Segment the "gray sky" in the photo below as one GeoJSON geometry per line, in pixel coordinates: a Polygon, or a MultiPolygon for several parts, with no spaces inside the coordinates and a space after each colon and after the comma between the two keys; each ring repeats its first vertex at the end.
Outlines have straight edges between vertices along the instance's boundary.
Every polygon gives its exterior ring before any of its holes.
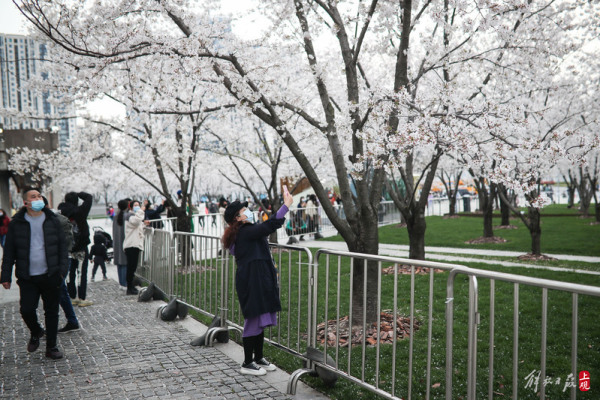
{"type": "MultiPolygon", "coordinates": [[[[247,38],[256,35],[256,27],[265,26],[255,21],[261,17],[256,15],[253,16],[251,11],[255,2],[252,0],[221,0],[223,11],[233,10],[235,12],[245,14],[247,21],[237,21],[234,25],[234,29],[240,34],[247,38]]],[[[27,26],[28,22],[11,0],[0,0],[0,33],[11,34],[27,34],[27,26]]],[[[107,116],[124,116],[124,108],[109,99],[95,101],[90,103],[87,108],[92,113],[107,116]]]]}
{"type": "Polygon", "coordinates": [[[26,19],[22,15],[18,10],[11,0],[0,0],[0,33],[15,34],[26,34],[27,32],[25,26],[26,19]]]}

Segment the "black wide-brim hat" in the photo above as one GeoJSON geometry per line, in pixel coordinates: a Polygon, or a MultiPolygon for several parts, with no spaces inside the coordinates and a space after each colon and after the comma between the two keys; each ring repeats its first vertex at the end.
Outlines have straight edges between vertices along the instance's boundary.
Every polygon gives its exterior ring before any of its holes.
{"type": "Polygon", "coordinates": [[[248,206],[248,202],[246,202],[240,203],[242,202],[236,200],[228,205],[225,211],[224,216],[225,221],[229,224],[233,222],[235,218],[238,214],[240,210],[248,206]]]}

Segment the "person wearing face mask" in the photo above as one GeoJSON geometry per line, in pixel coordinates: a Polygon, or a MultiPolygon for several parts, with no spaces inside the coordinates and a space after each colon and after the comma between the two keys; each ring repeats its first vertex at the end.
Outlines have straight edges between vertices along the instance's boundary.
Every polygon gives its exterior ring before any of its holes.
{"type": "Polygon", "coordinates": [[[0,209],[0,244],[3,248],[4,246],[6,234],[8,230],[8,226],[11,219],[10,218],[6,212],[2,209],[0,209]]]}
{"type": "Polygon", "coordinates": [[[265,359],[263,354],[264,336],[264,327],[275,326],[277,322],[276,312],[281,311],[277,273],[269,248],[268,236],[284,225],[286,214],[293,201],[291,194],[284,187],[284,204],[273,217],[259,224],[255,224],[254,215],[247,207],[247,202],[242,203],[238,201],[233,202],[226,207],[224,218],[228,225],[222,238],[223,247],[235,256],[237,266],[235,282],[239,301],[245,320],[243,333],[244,361],[239,372],[250,375],[264,375],[268,371],[273,371],[277,368],[265,359]]]}
{"type": "Polygon", "coordinates": [[[31,334],[27,348],[27,352],[34,352],[39,346],[41,338],[46,334],[46,358],[59,359],[64,356],[57,346],[60,290],[61,284],[68,271],[67,247],[64,233],[60,222],[53,212],[45,206],[43,198],[38,189],[26,187],[23,191],[24,206],[16,213],[9,225],[4,250],[0,278],[0,284],[6,289],[10,289],[11,285],[13,265],[16,265],[15,274],[20,290],[20,311],[23,319],[31,334]],[[38,322],[37,310],[40,296],[43,301],[46,331],[38,322]]]}
{"type": "Polygon", "coordinates": [[[125,224],[125,230],[124,228],[125,238],[123,244],[123,248],[126,255],[127,263],[127,274],[126,278],[127,282],[127,295],[134,295],[138,294],[138,290],[134,287],[133,282],[140,254],[143,249],[144,237],[143,230],[145,225],[149,225],[149,221],[144,219],[145,217],[145,207],[140,205],[140,202],[135,200],[130,202],[130,207],[131,213],[125,224]]]}

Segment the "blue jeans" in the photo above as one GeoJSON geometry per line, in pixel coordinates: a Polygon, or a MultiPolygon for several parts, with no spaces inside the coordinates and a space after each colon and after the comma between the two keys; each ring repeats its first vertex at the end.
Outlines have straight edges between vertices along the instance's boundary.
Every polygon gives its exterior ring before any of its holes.
{"type": "Polygon", "coordinates": [[[60,305],[64,312],[66,318],[68,322],[72,324],[79,325],[77,317],[76,317],[74,309],[68,292],[66,283],[63,278],[60,288],[60,305]]]}
{"type": "Polygon", "coordinates": [[[125,264],[121,265],[117,265],[119,283],[121,286],[126,287],[127,285],[127,266],[128,265],[125,264]]]}

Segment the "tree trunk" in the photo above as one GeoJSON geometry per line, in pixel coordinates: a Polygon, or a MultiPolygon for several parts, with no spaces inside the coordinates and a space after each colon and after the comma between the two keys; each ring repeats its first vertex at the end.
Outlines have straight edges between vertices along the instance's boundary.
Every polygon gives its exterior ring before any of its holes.
{"type": "Polygon", "coordinates": [[[425,243],[426,221],[423,211],[415,210],[416,207],[412,207],[413,209],[409,218],[407,218],[407,228],[409,236],[409,259],[425,260],[425,243]]]}
{"type": "Polygon", "coordinates": [[[567,188],[568,196],[568,201],[567,208],[572,208],[574,204],[574,200],[575,190],[570,184],[567,188]]]}
{"type": "MultiPolygon", "coordinates": [[[[363,317],[366,316],[367,324],[377,321],[378,281],[378,262],[358,258],[354,260],[352,286],[353,290],[352,305],[352,322],[353,326],[362,325],[363,317]],[[366,295],[364,290],[366,278],[366,295]]],[[[374,212],[371,217],[362,214],[360,220],[361,228],[362,228],[357,241],[349,245],[349,250],[353,252],[378,255],[378,231],[377,216],[374,212]]]]}
{"type": "Polygon", "coordinates": [[[540,217],[541,217],[539,209],[530,207],[528,211],[528,228],[530,232],[531,238],[531,248],[532,254],[537,256],[541,255],[541,230],[540,217]]]}
{"type": "MultiPolygon", "coordinates": [[[[509,226],[510,224],[510,217],[511,211],[509,205],[505,203],[502,196],[499,196],[500,198],[501,224],[501,226],[509,226]]],[[[508,191],[503,187],[498,188],[498,192],[502,191],[503,197],[507,199],[509,198],[508,193],[508,191]]]]}
{"type": "Polygon", "coordinates": [[[493,222],[494,200],[496,198],[498,189],[497,185],[494,183],[489,183],[489,193],[484,190],[483,195],[485,201],[483,206],[479,205],[482,209],[484,217],[484,237],[489,238],[494,237],[493,226],[493,222]]]}
{"type": "Polygon", "coordinates": [[[591,192],[586,188],[579,191],[580,197],[580,207],[579,209],[581,213],[582,213],[584,217],[589,217],[589,209],[591,202],[591,192]]]}
{"type": "Polygon", "coordinates": [[[487,196],[488,199],[483,210],[483,222],[484,227],[483,232],[483,237],[490,238],[494,236],[493,227],[493,200],[487,196]]]}
{"type": "Polygon", "coordinates": [[[449,199],[449,215],[452,216],[456,215],[456,201],[457,201],[456,197],[456,193],[453,193],[452,195],[448,197],[449,199]]]}

